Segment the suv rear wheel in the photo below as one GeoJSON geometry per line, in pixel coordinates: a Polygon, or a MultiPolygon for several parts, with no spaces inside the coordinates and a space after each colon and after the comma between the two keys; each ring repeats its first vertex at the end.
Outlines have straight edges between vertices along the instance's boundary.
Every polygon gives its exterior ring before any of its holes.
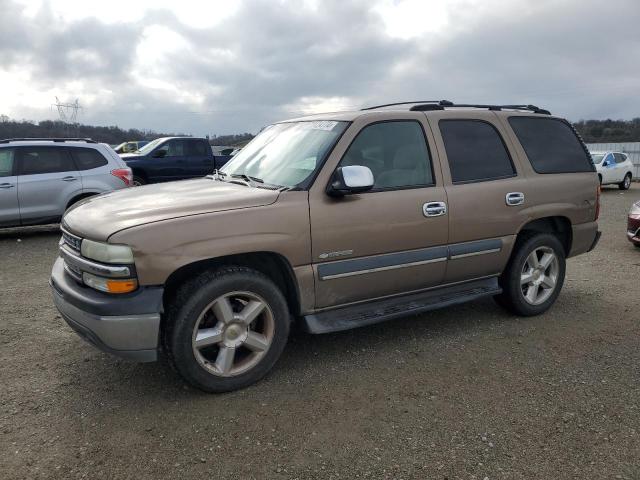
{"type": "Polygon", "coordinates": [[[630,188],[631,184],[631,174],[627,173],[624,178],[623,181],[618,184],[619,189],[622,190],[627,190],[630,188]]]}
{"type": "Polygon", "coordinates": [[[504,292],[496,297],[496,301],[502,306],[516,314],[524,316],[538,315],[546,311],[555,301],[563,285],[566,269],[564,248],[556,236],[546,233],[528,235],[516,243],[516,250],[507,267],[500,278],[500,284],[504,292]]]}
{"type": "Polygon", "coordinates": [[[141,186],[146,184],[146,182],[144,178],[143,177],[134,175],[133,178],[133,186],[141,186]]]}
{"type": "Polygon", "coordinates": [[[175,299],[169,307],[164,342],[170,361],[183,378],[196,387],[209,392],[223,392],[242,388],[258,381],[268,373],[282,353],[289,334],[290,316],[285,298],[275,284],[262,273],[243,267],[225,267],[213,272],[207,272],[179,289],[175,299]]]}

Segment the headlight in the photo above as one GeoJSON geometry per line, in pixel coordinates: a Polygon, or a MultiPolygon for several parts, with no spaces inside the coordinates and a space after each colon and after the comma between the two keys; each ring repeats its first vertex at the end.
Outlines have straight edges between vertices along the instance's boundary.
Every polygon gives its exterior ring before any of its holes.
{"type": "Polygon", "coordinates": [[[632,206],[629,213],[630,215],[639,216],[640,216],[640,202],[637,202],[632,205],[632,206]]]}
{"type": "Polygon", "coordinates": [[[125,245],[115,245],[83,239],[81,245],[81,253],[84,257],[105,263],[122,264],[131,264],[134,262],[133,257],[133,253],[130,247],[125,245]]]}

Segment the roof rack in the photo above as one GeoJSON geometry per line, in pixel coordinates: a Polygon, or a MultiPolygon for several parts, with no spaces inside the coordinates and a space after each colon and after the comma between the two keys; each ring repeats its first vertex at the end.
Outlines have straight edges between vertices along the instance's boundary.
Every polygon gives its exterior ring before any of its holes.
{"type": "Polygon", "coordinates": [[[392,106],[402,105],[415,104],[434,104],[439,102],[441,101],[435,100],[429,100],[425,101],[415,101],[401,102],[385,104],[362,108],[361,111],[370,110],[392,106]]]}
{"type": "Polygon", "coordinates": [[[456,104],[447,100],[441,100],[439,101],[417,101],[393,103],[364,108],[361,110],[372,110],[384,107],[413,104],[409,111],[432,111],[443,110],[446,108],[473,108],[486,109],[494,111],[507,110],[515,110],[528,111],[540,114],[551,115],[550,110],[542,109],[534,105],[500,105],[478,104],[456,104]]]}
{"type": "Polygon", "coordinates": [[[452,102],[445,100],[435,103],[428,103],[415,105],[409,109],[412,111],[426,111],[443,110],[446,108],[471,108],[486,109],[494,111],[509,110],[515,110],[528,111],[539,114],[551,115],[550,110],[542,109],[534,105],[501,105],[479,104],[455,104],[452,102]]]}
{"type": "Polygon", "coordinates": [[[42,141],[63,142],[74,141],[79,142],[94,143],[98,143],[90,138],[11,138],[9,139],[4,139],[0,140],[0,143],[7,143],[21,141],[42,141]]]}

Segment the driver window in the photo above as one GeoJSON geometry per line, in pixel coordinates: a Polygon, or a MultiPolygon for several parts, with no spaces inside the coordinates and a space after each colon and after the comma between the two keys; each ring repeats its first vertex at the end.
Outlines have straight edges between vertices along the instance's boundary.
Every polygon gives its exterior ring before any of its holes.
{"type": "Polygon", "coordinates": [[[417,121],[390,121],[372,124],[362,129],[350,146],[341,161],[340,166],[360,165],[368,167],[372,171],[374,178],[374,189],[390,189],[434,185],[430,157],[422,128],[417,121]]]}
{"type": "Polygon", "coordinates": [[[609,153],[605,158],[603,162],[603,165],[607,166],[615,163],[613,154],[609,153]]]}

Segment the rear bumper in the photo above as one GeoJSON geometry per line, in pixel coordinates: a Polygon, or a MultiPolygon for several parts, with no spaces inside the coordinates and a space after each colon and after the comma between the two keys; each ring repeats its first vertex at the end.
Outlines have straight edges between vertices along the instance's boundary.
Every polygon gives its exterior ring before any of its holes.
{"type": "Polygon", "coordinates": [[[580,224],[572,225],[572,246],[568,257],[571,257],[592,251],[596,246],[600,238],[601,233],[598,229],[597,221],[580,224]]]}
{"type": "Polygon", "coordinates": [[[601,236],[601,232],[597,230],[596,235],[588,251],[589,252],[595,249],[599,241],[601,236]]]}
{"type": "Polygon", "coordinates": [[[62,259],[58,258],[53,267],[50,283],[52,288],[54,303],[64,319],[77,334],[99,349],[116,356],[130,360],[142,362],[156,361],[157,357],[163,289],[160,287],[142,288],[131,294],[115,296],[101,293],[80,285],[65,272],[62,259]]]}

